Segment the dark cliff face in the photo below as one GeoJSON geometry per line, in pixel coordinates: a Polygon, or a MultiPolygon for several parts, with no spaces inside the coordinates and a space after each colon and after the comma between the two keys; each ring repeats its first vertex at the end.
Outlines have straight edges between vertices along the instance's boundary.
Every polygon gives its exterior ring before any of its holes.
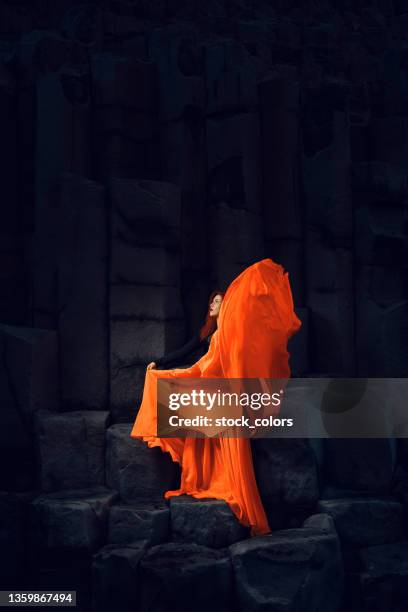
{"type": "MultiPolygon", "coordinates": [[[[174,319],[171,309],[180,300],[179,315],[188,329],[176,331],[180,323],[169,323],[168,347],[194,331],[202,321],[207,294],[215,284],[227,284],[248,264],[270,255],[290,272],[296,307],[305,323],[300,337],[293,341],[293,365],[296,372],[405,376],[407,359],[401,333],[406,317],[406,169],[407,143],[406,28],[408,13],[399,2],[163,2],[1,3],[2,129],[4,290],[0,299],[2,322],[55,329],[60,326],[64,264],[72,266],[72,253],[60,259],[55,254],[67,225],[60,202],[64,197],[64,172],[77,184],[75,201],[80,210],[86,189],[99,193],[101,214],[90,222],[99,239],[99,271],[101,299],[94,315],[106,337],[118,317],[137,318],[140,285],[172,287],[175,299],[151,298],[164,300],[162,317],[174,319]],[[160,197],[167,212],[158,218],[148,200],[160,197]],[[167,189],[175,189],[171,205],[165,204],[167,189]],[[162,269],[162,273],[137,273],[140,268],[162,269]],[[133,192],[140,190],[136,205],[133,192]]],[[[65,248],[84,250],[65,235],[65,248]]],[[[137,339],[129,327],[126,337],[137,339]]]]}
{"type": "MultiPolygon", "coordinates": [[[[302,329],[288,344],[294,375],[407,377],[407,313],[408,5],[404,0],[259,1],[254,0],[65,2],[29,1],[0,3],[0,117],[1,207],[0,250],[1,444],[0,513],[8,525],[0,539],[8,561],[7,581],[31,568],[33,584],[48,587],[68,572],[87,602],[92,566],[95,608],[109,609],[119,583],[123,608],[150,610],[158,585],[185,584],[185,559],[190,560],[190,583],[207,606],[250,610],[284,601],[333,611],[343,596],[340,579],[346,571],[346,606],[371,610],[395,592],[395,609],[408,598],[402,585],[406,562],[407,455],[404,442],[328,440],[328,444],[258,440],[253,445],[256,475],[271,524],[281,532],[277,540],[247,541],[223,502],[161,504],[164,489],[177,486],[178,469],[157,451],[129,444],[129,426],[140,404],[146,363],[182,345],[202,324],[209,294],[214,287],[224,287],[248,265],[268,256],[286,267],[302,329]],[[219,585],[213,600],[203,587],[210,581],[219,585]],[[134,588],[141,576],[145,587],[140,600],[134,588]]],[[[164,595],[155,610],[165,610],[164,595]]]]}

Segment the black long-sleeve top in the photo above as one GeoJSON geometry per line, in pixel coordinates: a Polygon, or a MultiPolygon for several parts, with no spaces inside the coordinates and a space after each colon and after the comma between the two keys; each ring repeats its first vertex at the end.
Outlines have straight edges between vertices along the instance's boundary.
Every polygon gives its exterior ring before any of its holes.
{"type": "MultiPolygon", "coordinates": [[[[205,338],[201,339],[198,331],[190,340],[181,347],[165,355],[154,360],[157,368],[164,369],[171,369],[177,367],[183,367],[192,365],[202,357],[208,350],[212,334],[205,338]]],[[[121,366],[117,369],[116,374],[120,370],[135,366],[141,366],[140,362],[136,362],[121,366]]]]}
{"type": "Polygon", "coordinates": [[[164,369],[169,369],[180,366],[187,365],[191,365],[197,361],[208,351],[211,335],[205,338],[201,339],[198,332],[192,336],[190,340],[181,347],[161,357],[154,360],[157,368],[164,369]]]}

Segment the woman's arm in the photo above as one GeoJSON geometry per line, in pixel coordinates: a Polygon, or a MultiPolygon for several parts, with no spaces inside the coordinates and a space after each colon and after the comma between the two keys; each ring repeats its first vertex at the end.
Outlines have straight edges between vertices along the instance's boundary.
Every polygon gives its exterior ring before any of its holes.
{"type": "Polygon", "coordinates": [[[201,346],[202,342],[198,333],[197,333],[185,344],[181,347],[167,354],[162,357],[155,360],[156,367],[163,368],[168,368],[172,366],[172,364],[179,363],[186,357],[188,357],[192,352],[196,350],[201,346]]]}
{"type": "MultiPolygon", "coordinates": [[[[181,347],[167,354],[160,358],[155,361],[156,367],[165,368],[170,368],[172,363],[180,363],[180,361],[191,353],[196,350],[201,346],[202,342],[200,338],[199,333],[197,333],[185,344],[181,347]]],[[[116,370],[115,377],[119,370],[135,366],[141,366],[140,361],[121,366],[116,370]]]]}

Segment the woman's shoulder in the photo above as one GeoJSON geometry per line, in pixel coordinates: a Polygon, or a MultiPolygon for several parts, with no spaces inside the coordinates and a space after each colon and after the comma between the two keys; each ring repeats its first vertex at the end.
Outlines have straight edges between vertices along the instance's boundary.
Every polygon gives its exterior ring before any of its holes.
{"type": "Polygon", "coordinates": [[[210,342],[211,338],[213,334],[212,333],[206,336],[201,336],[200,330],[196,332],[197,333],[193,336],[196,338],[201,342],[210,342]]]}
{"type": "Polygon", "coordinates": [[[215,331],[206,336],[202,337],[201,336],[199,330],[194,337],[197,338],[200,344],[209,345],[214,337],[216,337],[218,331],[218,327],[215,331]]]}
{"type": "Polygon", "coordinates": [[[217,329],[205,338],[205,340],[209,343],[210,343],[212,339],[217,337],[218,331],[218,327],[217,329]]]}

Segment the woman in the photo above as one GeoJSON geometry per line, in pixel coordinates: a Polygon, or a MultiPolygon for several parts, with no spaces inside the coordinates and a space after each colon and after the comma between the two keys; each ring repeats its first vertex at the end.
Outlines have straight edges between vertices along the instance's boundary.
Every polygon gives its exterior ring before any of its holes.
{"type": "MultiPolygon", "coordinates": [[[[223,290],[217,289],[210,294],[205,322],[199,331],[185,344],[180,348],[173,351],[155,360],[147,365],[148,370],[158,368],[171,368],[180,367],[188,363],[194,363],[208,351],[209,345],[212,335],[217,327],[217,320],[221,304],[224,294],[223,290]]],[[[116,376],[119,370],[136,366],[140,366],[140,362],[134,362],[117,368],[115,375],[116,376]]]]}
{"type": "Polygon", "coordinates": [[[147,370],[142,402],[133,427],[130,436],[147,442],[149,447],[160,446],[163,451],[169,452],[173,460],[181,465],[181,485],[179,489],[165,492],[164,498],[185,494],[198,498],[212,497],[225,500],[241,523],[250,528],[252,536],[271,533],[258,490],[253,469],[250,440],[246,438],[161,438],[157,436],[157,378],[199,378],[289,378],[290,370],[288,360],[287,341],[302,325],[294,312],[292,295],[287,274],[280,265],[268,258],[255,263],[242,272],[229,286],[223,298],[218,317],[218,327],[212,335],[207,353],[189,368],[159,371],[152,369],[147,370]]]}
{"type": "Polygon", "coordinates": [[[224,293],[223,291],[217,289],[210,294],[205,323],[197,333],[183,346],[163,356],[148,364],[147,369],[180,367],[183,363],[193,363],[196,361],[208,351],[209,345],[212,335],[217,327],[217,321],[224,293]]]}

